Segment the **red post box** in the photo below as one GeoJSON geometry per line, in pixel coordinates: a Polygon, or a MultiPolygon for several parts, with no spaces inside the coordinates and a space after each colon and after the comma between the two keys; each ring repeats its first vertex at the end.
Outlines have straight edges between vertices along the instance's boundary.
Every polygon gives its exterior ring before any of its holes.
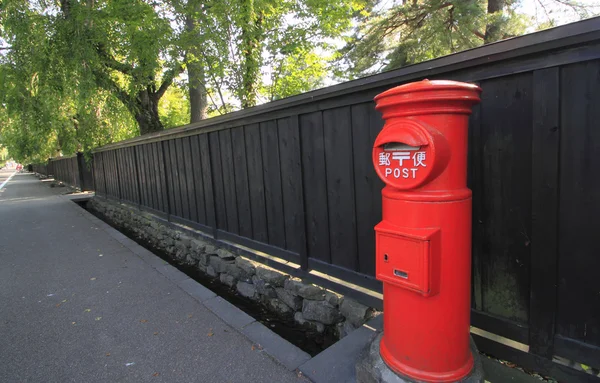
{"type": "Polygon", "coordinates": [[[471,218],[471,191],[466,186],[468,121],[472,106],[480,102],[480,88],[475,85],[451,81],[431,81],[425,80],[391,89],[375,97],[376,107],[382,114],[386,124],[374,143],[372,159],[377,173],[386,185],[382,192],[382,222],[376,226],[376,277],[384,283],[384,330],[380,345],[380,354],[386,365],[396,372],[415,380],[429,382],[457,382],[471,373],[474,361],[470,346],[471,218]]]}

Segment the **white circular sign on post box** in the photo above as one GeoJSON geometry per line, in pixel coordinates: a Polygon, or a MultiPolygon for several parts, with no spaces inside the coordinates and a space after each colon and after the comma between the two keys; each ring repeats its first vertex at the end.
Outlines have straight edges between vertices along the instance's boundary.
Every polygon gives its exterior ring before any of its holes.
{"type": "Polygon", "coordinates": [[[397,121],[385,126],[376,139],[373,148],[373,158],[374,167],[379,177],[389,186],[402,190],[414,189],[419,187],[439,174],[447,164],[449,156],[449,148],[444,138],[438,131],[419,122],[407,118],[397,121]]]}

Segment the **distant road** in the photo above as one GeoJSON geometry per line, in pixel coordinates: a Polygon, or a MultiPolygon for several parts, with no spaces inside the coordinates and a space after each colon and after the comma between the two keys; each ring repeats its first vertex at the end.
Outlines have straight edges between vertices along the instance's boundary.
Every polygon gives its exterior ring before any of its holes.
{"type": "Polygon", "coordinates": [[[7,186],[9,178],[15,173],[15,169],[4,169],[0,170],[0,190],[5,188],[7,186]]]}

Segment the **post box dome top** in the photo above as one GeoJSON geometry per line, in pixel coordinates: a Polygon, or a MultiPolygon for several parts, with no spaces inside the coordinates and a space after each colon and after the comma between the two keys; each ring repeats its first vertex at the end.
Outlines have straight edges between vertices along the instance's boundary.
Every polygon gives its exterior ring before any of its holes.
{"type": "Polygon", "coordinates": [[[383,113],[383,118],[406,116],[423,113],[460,113],[471,114],[471,106],[480,102],[480,98],[481,88],[473,84],[447,80],[425,80],[414,82],[398,86],[381,93],[374,98],[376,105],[376,109],[383,113]]]}
{"type": "Polygon", "coordinates": [[[465,91],[474,91],[480,93],[482,88],[474,84],[467,83],[448,80],[432,80],[424,79],[424,80],[401,85],[388,90],[376,96],[375,100],[385,97],[407,93],[431,91],[446,91],[450,90],[465,91]]]}

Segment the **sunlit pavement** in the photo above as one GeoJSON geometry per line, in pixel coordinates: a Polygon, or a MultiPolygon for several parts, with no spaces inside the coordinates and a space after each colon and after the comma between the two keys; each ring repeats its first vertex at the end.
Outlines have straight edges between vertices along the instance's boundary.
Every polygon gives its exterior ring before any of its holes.
{"type": "MultiPolygon", "coordinates": [[[[50,188],[50,182],[42,182],[33,175],[17,173],[0,191],[0,382],[248,382],[296,382],[304,379],[277,363],[236,330],[222,321],[204,306],[120,242],[109,235],[94,218],[64,196],[65,188],[50,188]]],[[[12,172],[0,171],[1,176],[7,179],[12,172]]]]}

